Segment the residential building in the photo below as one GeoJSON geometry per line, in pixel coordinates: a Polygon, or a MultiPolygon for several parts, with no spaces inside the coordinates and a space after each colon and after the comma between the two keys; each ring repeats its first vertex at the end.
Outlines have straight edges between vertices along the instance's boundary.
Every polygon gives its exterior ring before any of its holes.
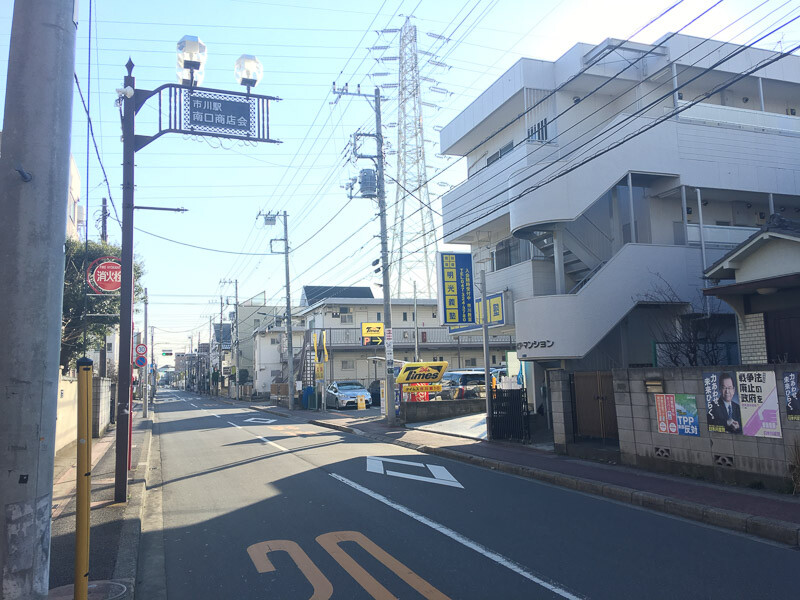
{"type": "MultiPolygon", "coordinates": [[[[302,305],[293,312],[295,363],[298,376],[307,381],[314,381],[313,336],[317,338],[318,354],[323,357],[325,381],[356,380],[366,385],[386,376],[384,339],[374,340],[367,346],[361,324],[384,324],[383,298],[373,298],[370,288],[319,288],[334,293],[332,298],[319,293],[314,286],[305,286],[301,302],[314,301],[311,305],[302,305]]],[[[412,362],[415,358],[415,340],[418,334],[419,360],[424,361],[448,361],[450,370],[483,366],[482,335],[478,334],[455,336],[439,324],[436,299],[417,299],[415,308],[414,299],[399,299],[391,301],[395,361],[412,362]]],[[[283,376],[286,358],[285,329],[281,321],[264,326],[255,333],[257,372],[256,391],[264,393],[275,379],[283,376]]],[[[507,335],[492,335],[490,339],[490,366],[506,365],[506,352],[514,350],[513,339],[507,335]]]]}
{"type": "Polygon", "coordinates": [[[705,275],[719,285],[704,290],[706,295],[719,298],[732,307],[738,319],[738,335],[743,363],[757,364],[772,363],[800,363],[800,223],[773,214],[763,227],[708,268],[705,275]]]}
{"type": "MultiPolygon", "coordinates": [[[[729,310],[709,315],[702,299],[703,269],[758,230],[773,212],[800,212],[800,57],[671,33],[652,45],[609,39],[598,45],[578,44],[554,62],[522,58],[440,132],[442,153],[466,158],[469,179],[443,196],[444,242],[470,245],[474,260],[488,266],[488,293],[506,291],[513,305],[517,353],[526,366],[528,394],[538,406],[545,402],[551,368],[574,373],[663,364],[662,332],[715,321],[722,333],[711,341],[726,345],[728,362],[737,362],[735,320],[729,310]]],[[[613,399],[613,392],[586,396],[596,407],[599,395],[613,399]]]]}
{"type": "Polygon", "coordinates": [[[276,316],[281,315],[285,312],[285,306],[266,305],[262,300],[249,299],[239,303],[238,308],[238,321],[237,326],[234,330],[234,335],[238,341],[239,369],[247,371],[249,380],[254,382],[254,342],[253,333],[259,329],[263,324],[273,321],[276,316]]]}

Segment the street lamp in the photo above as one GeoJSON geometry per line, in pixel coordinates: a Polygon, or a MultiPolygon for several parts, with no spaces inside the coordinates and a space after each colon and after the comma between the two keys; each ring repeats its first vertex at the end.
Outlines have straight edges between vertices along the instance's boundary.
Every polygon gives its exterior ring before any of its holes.
{"type": "Polygon", "coordinates": [[[177,76],[182,85],[193,87],[201,85],[204,78],[204,68],[207,56],[206,46],[199,37],[195,36],[186,35],[181,38],[177,44],[177,76]]]}
{"type": "Polygon", "coordinates": [[[234,73],[239,84],[246,87],[249,95],[251,87],[256,87],[260,81],[263,75],[263,67],[260,61],[255,56],[246,54],[239,57],[235,63],[234,73]]]}

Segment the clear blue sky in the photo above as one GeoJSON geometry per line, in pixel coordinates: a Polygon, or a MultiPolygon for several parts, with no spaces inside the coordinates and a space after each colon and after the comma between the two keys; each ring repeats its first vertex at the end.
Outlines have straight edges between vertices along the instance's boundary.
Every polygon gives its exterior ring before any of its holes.
{"type": "MultiPolygon", "coordinates": [[[[232,67],[240,54],[256,54],[264,66],[264,79],[256,91],[284,99],[271,107],[271,134],[283,144],[251,146],[209,138],[190,139],[168,134],[136,154],[136,204],[188,208],[187,214],[136,211],[137,228],[184,243],[239,253],[266,253],[270,239],[282,237],[281,227],[266,228],[256,218],[260,211],[288,211],[293,296],[298,301],[302,285],[373,285],[381,280],[370,265],[379,255],[377,210],[371,200],[348,200],[341,186],[368,163],[347,162],[342,153],[354,130],[373,131],[374,115],[364,100],[353,97],[332,105],[331,81],[372,89],[375,82],[396,81],[396,75],[372,79],[369,74],[397,69],[376,59],[397,54],[397,34],[379,35],[376,30],[401,27],[405,15],[413,15],[421,49],[435,53],[450,69],[423,64],[421,74],[436,79],[451,95],[438,94],[423,84],[423,100],[438,104],[424,113],[432,196],[465,179],[463,164],[436,158],[438,135],[433,128],[443,126],[520,57],[554,60],[577,42],[598,43],[607,37],[628,38],[676,1],[564,0],[373,0],[360,2],[236,0],[94,2],[89,54],[89,0],[81,0],[76,69],[84,95],[91,85],[91,116],[114,203],[121,210],[121,150],[119,113],[113,104],[130,56],[139,89],[175,81],[175,43],[184,35],[198,35],[209,47],[204,87],[237,90],[232,67]],[[388,51],[369,50],[375,45],[390,45],[388,51]]],[[[240,300],[264,292],[269,303],[285,303],[283,256],[240,256],[189,248],[136,231],[135,254],[145,264],[145,284],[150,294],[150,324],[156,326],[157,347],[187,348],[189,334],[207,340],[209,316],[219,315],[219,295],[233,297],[233,286],[219,283],[223,279],[239,279],[240,300]]],[[[89,237],[99,238],[98,216],[101,198],[109,194],[93,150],[86,167],[86,115],[76,92],[73,108],[72,150],[82,175],[82,204],[89,203],[89,237]]],[[[772,21],[798,15],[798,3],[772,0],[718,38],[746,44],[772,21]]],[[[684,25],[715,2],[687,0],[635,36],[636,41],[649,42],[684,25]]],[[[760,3],[726,0],[685,31],[689,35],[710,36],[760,3]]],[[[4,96],[11,23],[12,2],[0,5],[0,95],[4,96]]],[[[799,20],[759,45],[775,50],[800,38],[799,20]]],[[[393,90],[386,90],[384,124],[397,120],[393,90]]],[[[119,224],[110,222],[110,241],[120,242],[119,224]]],[[[145,107],[139,115],[142,128],[155,110],[145,107]]],[[[391,184],[386,190],[390,208],[396,194],[391,184]]],[[[396,128],[384,133],[396,145],[396,128]]],[[[390,162],[386,172],[396,177],[396,163],[390,162]]]]}

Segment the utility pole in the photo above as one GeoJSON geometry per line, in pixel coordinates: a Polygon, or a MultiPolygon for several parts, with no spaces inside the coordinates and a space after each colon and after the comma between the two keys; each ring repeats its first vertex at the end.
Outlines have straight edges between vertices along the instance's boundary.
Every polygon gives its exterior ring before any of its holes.
{"type": "MultiPolygon", "coordinates": [[[[146,419],[149,418],[148,404],[149,392],[149,378],[147,375],[147,365],[144,368],[140,370],[140,389],[144,392],[140,394],[142,401],[142,418],[146,419]],[[141,374],[141,371],[144,371],[144,378],[141,374]]],[[[147,288],[145,288],[145,295],[144,302],[145,306],[144,315],[144,326],[142,339],[142,343],[146,344],[148,327],[148,310],[149,298],[147,288]]]]}
{"type": "MultiPolygon", "coordinates": [[[[286,304],[286,326],[288,362],[288,372],[287,381],[289,401],[289,408],[294,410],[295,400],[295,386],[293,344],[292,313],[290,283],[289,254],[288,229],[288,214],[285,210],[282,215],[279,213],[271,213],[263,214],[265,225],[274,225],[278,216],[283,216],[284,234],[284,238],[270,239],[270,254],[277,254],[272,247],[273,242],[284,242],[285,272],[286,304]]],[[[258,216],[263,216],[260,212],[258,216]]]]}
{"type": "Polygon", "coordinates": [[[158,382],[157,375],[155,360],[154,356],[154,326],[150,326],[150,340],[151,360],[150,362],[152,374],[151,389],[151,393],[147,400],[149,402],[154,398],[158,382]]]}
{"type": "Polygon", "coordinates": [[[208,386],[209,396],[213,395],[212,384],[212,375],[211,354],[211,350],[213,338],[213,330],[212,317],[209,317],[209,334],[208,359],[208,386]]]}
{"type": "Polygon", "coordinates": [[[109,214],[107,208],[107,198],[103,197],[102,200],[101,225],[101,239],[103,243],[108,243],[107,232],[107,219],[109,214]]]}
{"type": "Polygon", "coordinates": [[[235,304],[234,323],[232,323],[232,330],[231,334],[232,342],[231,346],[234,353],[235,373],[234,377],[235,393],[235,399],[240,400],[238,380],[239,378],[239,327],[238,296],[238,279],[235,280],[221,280],[220,283],[227,284],[234,283],[235,287],[235,304]],[[233,330],[235,326],[235,339],[233,330]]]}
{"type": "Polygon", "coordinates": [[[417,298],[417,289],[416,280],[414,280],[413,284],[414,302],[413,307],[414,313],[413,311],[415,334],[415,362],[420,362],[419,343],[419,332],[418,321],[417,298]]]}
{"type": "Polygon", "coordinates": [[[485,268],[481,268],[482,321],[484,370],[485,384],[487,441],[493,440],[493,431],[492,427],[493,419],[493,389],[491,385],[492,380],[491,378],[489,362],[489,344],[488,321],[488,296],[486,284],[485,268]]]}
{"type": "Polygon", "coordinates": [[[223,356],[223,297],[220,295],[220,323],[218,345],[218,379],[219,391],[218,395],[221,395],[222,386],[223,356]]]}
{"type": "MultiPolygon", "coordinates": [[[[371,105],[375,113],[376,134],[355,133],[354,138],[354,157],[370,159],[375,162],[377,173],[377,197],[379,210],[381,238],[381,260],[385,340],[385,359],[387,371],[386,382],[386,413],[387,425],[394,426],[396,421],[395,408],[392,319],[391,310],[391,293],[389,271],[388,244],[384,171],[383,140],[381,117],[381,101],[380,90],[377,86],[374,91],[374,105],[371,105]],[[376,155],[363,155],[358,153],[355,144],[359,137],[375,137],[377,148],[376,155]]],[[[333,93],[339,96],[347,95],[365,97],[369,103],[370,95],[361,93],[359,84],[355,93],[349,92],[346,84],[344,88],[337,89],[334,81],[333,86],[333,93]]]]}
{"type": "Polygon", "coordinates": [[[0,589],[8,600],[48,598],[51,513],[64,269],[64,238],[66,226],[76,27],[73,3],[56,0],[14,2],[11,31],[0,166],[0,200],[6,224],[0,243],[3,266],[0,270],[0,287],[4,292],[4,304],[0,316],[0,337],[13,341],[13,351],[6,352],[0,364],[0,473],[0,589]]]}
{"type": "Polygon", "coordinates": [[[295,404],[295,383],[294,366],[293,343],[292,317],[290,283],[289,254],[288,229],[288,215],[285,210],[283,213],[284,227],[284,237],[285,275],[286,301],[286,322],[287,340],[289,383],[289,408],[294,410],[295,404]]]}

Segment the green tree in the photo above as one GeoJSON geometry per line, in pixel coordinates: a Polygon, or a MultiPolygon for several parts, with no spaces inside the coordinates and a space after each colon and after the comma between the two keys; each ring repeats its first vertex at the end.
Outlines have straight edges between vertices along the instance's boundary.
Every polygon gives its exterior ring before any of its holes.
{"type": "MultiPolygon", "coordinates": [[[[68,370],[83,353],[84,316],[84,305],[86,314],[114,315],[106,317],[91,316],[86,318],[87,350],[97,347],[104,342],[105,337],[119,322],[120,303],[118,294],[100,297],[91,295],[84,298],[85,291],[89,294],[95,293],[86,283],[86,272],[88,267],[95,259],[105,256],[121,256],[121,248],[102,242],[88,241],[88,249],[83,241],[68,239],[65,244],[65,278],[62,314],[62,329],[60,363],[63,370],[68,370]]],[[[144,299],[144,291],[140,284],[143,268],[142,263],[134,262],[134,296],[137,302],[144,299]]]]}

